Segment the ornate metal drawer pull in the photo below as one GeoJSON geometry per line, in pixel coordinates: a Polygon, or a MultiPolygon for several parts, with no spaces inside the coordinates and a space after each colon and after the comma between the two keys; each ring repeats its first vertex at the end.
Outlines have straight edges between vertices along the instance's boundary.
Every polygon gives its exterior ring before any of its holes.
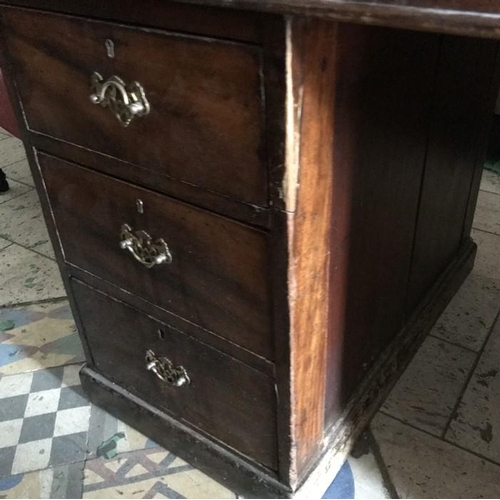
{"type": "Polygon", "coordinates": [[[127,224],[123,224],[121,228],[120,247],[127,250],[132,254],[134,258],[146,267],[151,268],[156,265],[169,264],[172,262],[172,256],[166,242],[160,238],[153,241],[152,237],[144,231],[140,230],[133,232],[132,228],[127,224]]]}
{"type": "Polygon", "coordinates": [[[167,358],[164,357],[158,358],[153,351],[149,350],[146,353],[146,369],[154,372],[157,377],[164,382],[173,387],[179,387],[190,384],[190,379],[185,369],[181,365],[176,366],[167,358]]]}
{"type": "Polygon", "coordinates": [[[110,109],[116,116],[123,126],[128,126],[134,117],[147,115],[150,111],[150,106],[145,94],[143,87],[137,82],[132,82],[128,87],[122,79],[117,76],[113,76],[104,82],[104,78],[98,73],[94,72],[91,78],[91,91],[90,100],[94,103],[110,109]]]}

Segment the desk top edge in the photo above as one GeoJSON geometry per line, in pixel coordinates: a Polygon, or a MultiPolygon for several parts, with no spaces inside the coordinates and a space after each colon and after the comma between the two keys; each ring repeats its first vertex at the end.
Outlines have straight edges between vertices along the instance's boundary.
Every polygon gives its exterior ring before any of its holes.
{"type": "MultiPolygon", "coordinates": [[[[197,5],[204,7],[216,7],[289,15],[320,17],[338,21],[455,34],[500,39],[500,4],[495,0],[361,0],[357,1],[351,0],[152,0],[156,3],[197,5]]],[[[15,6],[79,14],[78,0],[0,0],[0,5],[15,6]]],[[[125,0],[109,0],[100,3],[103,8],[96,8],[95,17],[109,18],[109,13],[113,7],[131,9],[132,2],[125,0]]],[[[141,8],[147,8],[148,2],[141,2],[141,8]]],[[[90,0],[89,4],[95,3],[90,0]]]]}

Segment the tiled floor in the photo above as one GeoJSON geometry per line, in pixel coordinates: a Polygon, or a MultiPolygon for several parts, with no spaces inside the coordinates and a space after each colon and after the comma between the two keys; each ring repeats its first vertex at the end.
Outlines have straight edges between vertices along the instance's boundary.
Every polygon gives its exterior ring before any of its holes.
{"type": "MultiPolygon", "coordinates": [[[[0,165],[7,174],[13,189],[0,196],[0,498],[235,498],[234,494],[131,428],[88,402],[82,392],[77,373],[84,359],[41,213],[38,200],[20,141],[0,131],[0,165]]],[[[475,269],[440,319],[329,489],[325,498],[443,498],[500,497],[500,319],[500,177],[485,171],[474,226],[474,236],[480,247],[475,269]]]]}

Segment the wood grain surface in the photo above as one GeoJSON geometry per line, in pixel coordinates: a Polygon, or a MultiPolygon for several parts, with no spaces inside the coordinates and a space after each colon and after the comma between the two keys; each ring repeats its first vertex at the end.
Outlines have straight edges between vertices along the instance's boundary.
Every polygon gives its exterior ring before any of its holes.
{"type": "Polygon", "coordinates": [[[345,24],[340,26],[338,35],[339,55],[337,64],[336,109],[333,204],[331,215],[330,316],[328,339],[328,383],[326,409],[327,421],[332,422],[342,415],[350,399],[373,363],[403,325],[407,285],[409,276],[422,176],[424,169],[433,85],[437,69],[439,37],[435,35],[345,24]]]}
{"type": "Polygon", "coordinates": [[[93,354],[95,368],[113,382],[178,419],[186,422],[216,438],[272,469],[276,469],[277,464],[276,419],[276,406],[273,380],[246,365],[215,350],[143,314],[136,310],[73,279],[72,286],[76,299],[85,334],[93,354]],[[145,354],[150,349],[159,357],[166,357],[176,366],[182,366],[190,379],[189,385],[171,387],[156,377],[153,372],[146,370],[145,354]]]}
{"type": "Polygon", "coordinates": [[[326,336],[328,316],[328,278],[333,146],[335,61],[336,57],[335,41],[337,26],[333,23],[318,21],[299,21],[288,24],[290,71],[287,90],[289,102],[287,113],[291,114],[292,130],[288,130],[287,142],[299,140],[298,158],[287,156],[288,164],[286,168],[300,168],[300,180],[293,205],[295,211],[281,215],[283,236],[287,238],[286,275],[286,285],[282,281],[282,289],[276,288],[277,298],[286,296],[288,316],[281,325],[288,327],[289,349],[280,348],[280,352],[289,352],[289,359],[278,367],[278,376],[284,396],[289,394],[290,404],[282,409],[289,412],[288,430],[290,442],[287,460],[288,468],[285,478],[293,487],[297,486],[321,445],[324,425],[325,376],[326,364],[326,336]]]}
{"type": "Polygon", "coordinates": [[[497,43],[413,30],[499,38],[500,7],[489,0],[396,0],[392,2],[336,0],[206,0],[145,0],[141,10],[130,0],[87,1],[9,0],[1,3],[9,82],[24,127],[23,133],[59,261],[68,289],[90,367],[83,371],[84,384],[94,400],[215,477],[246,495],[289,496],[303,488],[328,448],[344,453],[370,416],[471,267],[476,246],[468,239],[492,95],[498,86],[497,43]],[[88,102],[90,71],[142,82],[155,110],[124,129],[109,112],[88,102]],[[123,222],[166,240],[173,254],[173,264],[147,270],[118,246],[123,222]],[[164,388],[144,367],[143,351],[150,348],[186,367],[193,376],[192,394],[164,388]],[[81,16],[58,15],[4,6],[19,5],[81,16]],[[106,57],[104,39],[115,41],[115,58],[106,57]],[[144,214],[136,211],[137,198],[144,202],[144,214]]]}
{"type": "Polygon", "coordinates": [[[4,13],[4,27],[16,75],[16,81],[28,126],[32,130],[126,161],[134,165],[230,198],[259,206],[268,206],[267,171],[263,131],[264,111],[261,75],[261,52],[257,46],[219,40],[153,31],[56,15],[6,9],[4,13]],[[151,107],[149,115],[135,118],[125,129],[111,111],[90,102],[91,77],[94,72],[100,73],[105,80],[117,74],[127,85],[137,80],[143,87],[151,107]],[[114,58],[108,57],[105,45],[106,39],[114,42],[114,58]]]}
{"type": "MultiPolygon", "coordinates": [[[[495,73],[498,45],[496,41],[471,39],[460,37],[444,37],[441,45],[439,71],[432,100],[432,115],[430,124],[427,156],[422,188],[407,309],[410,315],[457,252],[464,238],[469,236],[470,224],[466,231],[464,226],[469,204],[469,195],[478,165],[483,166],[486,150],[486,138],[493,115],[494,100],[498,92],[498,78],[495,73]]],[[[476,182],[475,193],[479,189],[476,182]]]]}
{"type": "Polygon", "coordinates": [[[39,159],[66,261],[92,273],[107,281],[251,351],[268,359],[273,358],[273,341],[270,323],[270,304],[268,278],[268,246],[266,233],[158,194],[51,157],[40,154],[39,159]],[[145,230],[153,239],[162,238],[167,242],[173,259],[173,263],[147,269],[119,246],[121,229],[124,222],[136,230],[145,230]],[[143,200],[144,214],[137,212],[136,203],[138,199],[143,200]]]}

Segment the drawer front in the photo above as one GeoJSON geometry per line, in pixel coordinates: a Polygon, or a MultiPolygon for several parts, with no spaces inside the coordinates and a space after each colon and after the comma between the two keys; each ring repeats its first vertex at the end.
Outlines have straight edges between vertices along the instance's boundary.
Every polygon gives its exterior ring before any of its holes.
{"type": "Polygon", "coordinates": [[[43,154],[38,155],[39,160],[66,261],[79,267],[182,318],[268,359],[273,359],[271,327],[270,295],[268,280],[268,245],[266,233],[175,200],[43,154]],[[148,257],[156,248],[160,254],[171,256],[171,263],[167,261],[149,268],[136,259],[148,257]],[[143,238],[143,244],[121,249],[121,241],[127,239],[143,238]],[[140,231],[146,231],[153,240],[149,246],[140,231]],[[168,248],[158,243],[157,239],[163,239],[168,248]]]}
{"type": "MultiPolygon", "coordinates": [[[[253,46],[205,38],[171,34],[64,16],[13,9],[4,9],[6,38],[15,69],[18,89],[29,129],[129,162],[137,166],[233,199],[261,206],[267,205],[267,180],[262,137],[263,109],[260,49],[253,46]],[[125,83],[126,90],[139,97],[140,91],[130,86],[137,81],[142,87],[150,107],[149,114],[134,117],[127,127],[122,126],[112,110],[91,102],[91,78],[95,71],[106,81],[115,75],[125,83]],[[106,40],[112,41],[113,47],[106,47],[106,40]]],[[[106,89],[105,97],[115,92],[115,102],[124,102],[119,81],[114,80],[106,89]]]]}
{"type": "Polygon", "coordinates": [[[79,314],[96,367],[102,374],[152,405],[169,413],[177,419],[191,424],[271,469],[276,469],[276,406],[273,380],[240,362],[183,334],[169,328],[165,325],[73,279],[72,286],[77,301],[79,314]],[[169,382],[162,381],[152,370],[157,370],[159,374],[169,382]],[[150,351],[148,361],[145,354],[150,351]],[[171,362],[170,367],[164,358],[171,362]],[[151,371],[146,370],[149,363],[151,371]]]}

